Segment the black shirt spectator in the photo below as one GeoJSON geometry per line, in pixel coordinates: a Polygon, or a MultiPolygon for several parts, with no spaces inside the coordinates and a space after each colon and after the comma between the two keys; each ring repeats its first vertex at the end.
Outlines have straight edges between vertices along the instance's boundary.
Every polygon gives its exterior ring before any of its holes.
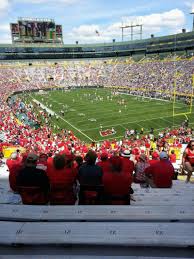
{"type": "Polygon", "coordinates": [[[79,168],[78,175],[80,185],[88,185],[93,186],[100,185],[102,184],[102,180],[103,172],[100,166],[99,166],[95,164],[97,156],[95,152],[91,150],[86,154],[85,160],[87,161],[79,168]]]}
{"type": "Polygon", "coordinates": [[[45,171],[36,168],[36,165],[38,157],[34,154],[29,154],[26,160],[25,166],[18,172],[17,180],[17,186],[30,187],[40,187],[46,194],[49,190],[50,186],[49,184],[49,180],[45,172],[45,171]]]}

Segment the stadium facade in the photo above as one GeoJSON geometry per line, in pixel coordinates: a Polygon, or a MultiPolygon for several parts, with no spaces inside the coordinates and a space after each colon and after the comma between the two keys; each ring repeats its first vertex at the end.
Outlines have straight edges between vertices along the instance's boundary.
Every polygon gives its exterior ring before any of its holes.
{"type": "Polygon", "coordinates": [[[73,44],[75,45],[57,44],[29,43],[0,44],[0,60],[18,60],[41,59],[68,59],[91,58],[102,58],[115,57],[130,56],[141,59],[141,57],[150,55],[158,55],[162,57],[174,53],[187,56],[193,55],[194,49],[194,32],[185,32],[183,29],[183,32],[179,34],[159,37],[152,37],[148,39],[131,41],[106,43],[94,44],[73,44]]]}

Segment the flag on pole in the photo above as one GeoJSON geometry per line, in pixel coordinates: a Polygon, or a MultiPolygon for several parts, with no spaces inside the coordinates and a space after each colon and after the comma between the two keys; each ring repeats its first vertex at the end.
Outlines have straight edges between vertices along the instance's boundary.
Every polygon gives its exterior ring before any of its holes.
{"type": "Polygon", "coordinates": [[[100,35],[100,34],[98,30],[96,30],[95,32],[99,37],[100,35]]]}

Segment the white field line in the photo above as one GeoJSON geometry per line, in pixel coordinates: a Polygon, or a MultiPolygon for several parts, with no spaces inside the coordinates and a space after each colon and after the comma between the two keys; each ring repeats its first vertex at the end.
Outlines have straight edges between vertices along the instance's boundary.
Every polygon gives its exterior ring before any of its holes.
{"type": "MultiPolygon", "coordinates": [[[[135,118],[136,116],[137,118],[137,114],[132,114],[131,112],[132,110],[130,110],[130,113],[125,113],[125,115],[120,119],[121,120],[121,124],[125,124],[127,123],[122,123],[123,119],[127,118],[125,117],[130,118],[131,116],[132,115],[136,115],[135,118]]],[[[94,114],[93,114],[89,117],[93,117],[97,120],[102,119],[101,118],[100,116],[99,119],[97,118],[99,117],[94,114]]],[[[83,123],[87,121],[85,120],[80,120],[76,122],[80,123],[83,122],[83,123]]],[[[114,115],[117,115],[117,112],[113,112],[112,110],[112,112],[111,111],[110,114],[114,115]]],[[[155,108],[151,109],[149,108],[148,110],[149,112],[153,110],[154,112],[155,108]]],[[[111,117],[109,116],[104,116],[103,118],[105,119],[111,117]]],[[[113,120],[106,120],[106,123],[110,121],[110,122],[113,120]]],[[[170,115],[168,116],[164,116],[167,117],[171,117],[170,115]]],[[[108,115],[109,113],[107,113],[104,115],[108,115]]],[[[145,112],[146,107],[144,110],[145,112]]],[[[138,110],[133,110],[135,111],[136,111],[138,110]]],[[[119,119],[117,120],[118,121],[119,121],[119,119]]],[[[167,111],[168,113],[168,110],[167,111]]]]}
{"type": "MultiPolygon", "coordinates": [[[[99,119],[101,116],[101,114],[100,114],[95,111],[96,112],[91,112],[90,110],[90,117],[95,117],[97,120],[99,115],[99,119]]],[[[144,105],[144,110],[147,110],[147,108],[149,112],[150,111],[155,110],[155,107],[152,108],[154,109],[150,109],[150,105],[146,105],[148,104],[144,105]]],[[[131,109],[130,107],[126,108],[129,109],[130,113],[128,113],[124,116],[128,116],[131,115],[131,112],[137,112],[137,109],[131,109]]],[[[111,114],[114,112],[110,109],[108,109],[106,110],[110,112],[106,112],[105,117],[104,115],[104,119],[106,117],[108,118],[110,113],[111,114]]],[[[59,103],[51,97],[48,98],[53,102],[57,103],[59,105],[61,104],[59,103]]],[[[84,114],[85,110],[87,113],[88,109],[88,108],[84,109],[81,109],[84,114]]],[[[125,108],[123,106],[119,106],[118,109],[122,109],[121,110],[125,108]]],[[[76,122],[82,122],[82,121],[84,122],[85,120],[81,120],[76,122]]],[[[166,110],[168,111],[167,112],[171,110],[170,108],[166,110]]],[[[116,111],[113,113],[117,113],[116,111]]],[[[76,114],[75,119],[77,116],[76,114]]],[[[72,118],[74,117],[73,115],[72,118]]],[[[98,104],[100,104],[99,102],[98,104]]]]}
{"type": "MultiPolygon", "coordinates": [[[[61,116],[57,113],[50,109],[51,111],[55,113],[58,117],[69,125],[81,134],[87,138],[91,141],[93,142],[95,140],[92,139],[86,134],[76,127],[66,120],[61,116]]],[[[35,100],[46,107],[45,105],[40,102],[36,99],[34,97],[35,100]]]]}
{"type": "MultiPolygon", "coordinates": [[[[87,115],[88,118],[88,116],[92,118],[94,117],[97,121],[99,120],[98,117],[99,113],[93,112],[95,113],[93,113],[89,115],[91,116],[87,115]]],[[[76,120],[77,123],[85,123],[86,125],[88,124],[89,126],[88,120],[87,123],[86,123],[86,119],[82,120],[76,120]]],[[[130,113],[125,114],[124,118],[125,117],[129,117],[130,116],[132,111],[137,111],[136,109],[134,110],[130,109],[130,113]]],[[[150,113],[151,110],[155,110],[155,106],[153,109],[150,109],[150,107],[145,107],[148,105],[145,105],[144,110],[147,109],[148,109],[150,113]]],[[[109,112],[105,114],[104,118],[109,117],[108,115],[109,113],[111,114],[113,113],[110,109],[110,112],[109,112]]],[[[54,102],[58,104],[59,104],[55,99],[54,101],[52,97],[49,97],[49,99],[50,99],[54,102]]],[[[121,124],[118,124],[121,126],[122,123],[122,125],[129,124],[121,121],[121,124]]],[[[76,116],[71,116],[71,120],[72,119],[77,117],[77,113],[76,116]]],[[[106,122],[110,121],[110,122],[113,120],[106,120],[106,122]]],[[[170,116],[166,116],[162,118],[169,117],[172,117],[170,116]]],[[[82,109],[83,114],[84,113],[84,109],[82,109]]],[[[82,130],[83,132],[88,130],[82,130]]],[[[154,100],[154,98],[151,99],[154,100]]],[[[88,111],[87,108],[86,110],[88,111]]],[[[115,113],[117,112],[114,112],[114,114],[115,113]]],[[[122,119],[123,121],[123,116],[122,119]]],[[[170,122],[169,120],[168,123],[170,122]]],[[[169,100],[168,102],[170,102],[169,100]]],[[[163,117],[159,117],[161,118],[163,117]]],[[[104,127],[106,127],[105,125],[104,127]]],[[[123,125],[122,127],[124,127],[123,125]]],[[[167,111],[168,113],[168,110],[167,111]]]]}
{"type": "MultiPolygon", "coordinates": [[[[165,116],[163,117],[159,117],[151,118],[144,120],[139,120],[123,123],[117,124],[111,125],[113,124],[109,125],[104,125],[103,128],[107,127],[106,128],[110,127],[114,126],[112,127],[117,126],[121,126],[121,124],[124,125],[133,124],[133,123],[137,124],[142,122],[155,120],[158,119],[168,118],[172,116],[165,116]]],[[[99,127],[95,127],[97,128],[90,128],[90,130],[82,130],[84,131],[88,131],[96,129],[99,129],[99,127]]]]}
{"type": "Polygon", "coordinates": [[[164,121],[169,123],[173,123],[172,122],[166,119],[162,118],[160,118],[164,121]]]}
{"type": "MultiPolygon", "coordinates": [[[[165,117],[160,117],[148,119],[145,120],[135,121],[123,123],[113,125],[103,126],[104,127],[111,127],[120,126],[124,129],[127,129],[122,125],[126,125],[130,124],[135,123],[140,126],[143,127],[142,125],[137,123],[137,122],[141,122],[148,121],[156,119],[161,119],[165,121],[163,118],[168,118],[172,116],[163,116],[165,117]]],[[[99,129],[99,127],[93,128],[88,129],[90,130],[81,130],[76,127],[59,115],[55,112],[60,118],[83,135],[92,141],[95,141],[91,139],[88,135],[83,132],[88,131],[90,131],[95,129],[99,129]]],[[[54,101],[52,97],[49,97],[50,100],[58,104],[59,104],[55,99],[54,101]]],[[[123,137],[124,136],[118,136],[120,137],[108,138],[109,139],[115,139],[123,137]]],[[[165,129],[166,127],[164,128],[160,128],[155,130],[165,129]]],[[[83,121],[78,121],[81,122],[85,122],[85,120],[81,120],[83,121]]],[[[131,114],[132,113],[125,115],[127,116],[131,114]]],[[[171,122],[167,120],[166,120],[166,122],[171,122]]],[[[147,108],[149,107],[144,107],[147,108]]],[[[146,104],[145,106],[147,106],[146,104]]],[[[132,111],[131,109],[130,111],[132,111]]]]}

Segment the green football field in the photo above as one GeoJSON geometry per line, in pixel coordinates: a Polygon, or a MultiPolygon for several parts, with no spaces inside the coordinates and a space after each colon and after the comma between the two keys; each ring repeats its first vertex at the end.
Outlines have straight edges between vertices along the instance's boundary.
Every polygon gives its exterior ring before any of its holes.
{"type": "MultiPolygon", "coordinates": [[[[179,126],[186,119],[186,115],[178,115],[173,117],[173,106],[172,102],[156,100],[145,98],[132,96],[124,94],[113,95],[110,89],[79,89],[66,92],[60,90],[47,92],[48,93],[42,95],[38,93],[32,94],[31,93],[30,98],[37,100],[57,114],[58,120],[53,115],[52,122],[52,127],[54,124],[62,128],[72,130],[77,137],[87,142],[96,141],[101,141],[107,139],[119,139],[123,137],[126,129],[135,129],[139,132],[141,128],[144,128],[144,133],[150,132],[150,128],[153,127],[155,134],[166,127],[179,126]],[[101,136],[100,131],[112,130],[110,129],[114,128],[116,134],[105,136],[101,136]],[[64,111],[64,117],[61,112],[61,111],[64,111]]],[[[175,114],[186,113],[189,111],[189,107],[183,103],[177,102],[175,105],[175,114]]],[[[194,118],[193,114],[188,114],[190,125],[194,124],[194,118]]]]}

